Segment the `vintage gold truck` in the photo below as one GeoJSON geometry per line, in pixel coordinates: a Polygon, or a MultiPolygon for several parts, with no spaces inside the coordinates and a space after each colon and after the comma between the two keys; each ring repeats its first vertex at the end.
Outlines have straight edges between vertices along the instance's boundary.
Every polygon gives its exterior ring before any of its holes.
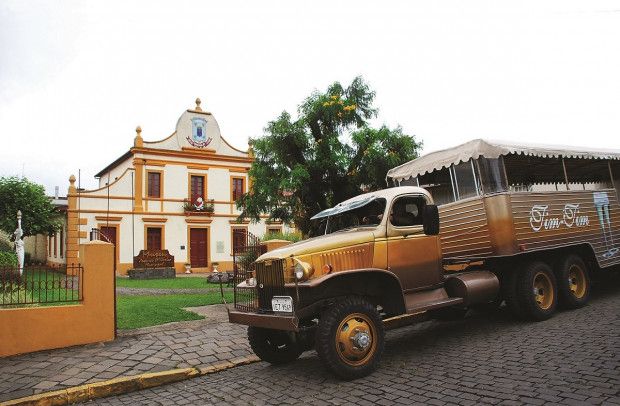
{"type": "Polygon", "coordinates": [[[620,264],[618,240],[618,188],[620,151],[577,150],[565,147],[522,145],[475,140],[461,146],[427,155],[388,171],[388,182],[395,187],[358,196],[312,217],[321,224],[322,235],[268,252],[256,259],[247,253],[235,256],[235,302],[229,314],[230,321],[247,325],[250,346],[261,359],[276,364],[293,361],[305,350],[315,348],[322,362],[340,378],[352,379],[366,375],[377,367],[384,347],[384,331],[420,320],[458,315],[475,306],[499,306],[504,302],[517,317],[540,321],[551,317],[559,304],[565,308],[581,307],[589,300],[591,273],[620,264]]]}

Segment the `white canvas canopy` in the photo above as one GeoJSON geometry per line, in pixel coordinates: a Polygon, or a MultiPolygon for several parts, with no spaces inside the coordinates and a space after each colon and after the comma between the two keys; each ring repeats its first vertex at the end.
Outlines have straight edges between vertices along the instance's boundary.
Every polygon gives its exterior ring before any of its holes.
{"type": "Polygon", "coordinates": [[[521,154],[540,157],[554,157],[596,159],[620,160],[620,150],[604,149],[597,149],[582,147],[555,145],[513,143],[511,142],[476,139],[455,147],[433,152],[403,164],[388,171],[387,176],[397,182],[445,168],[464,162],[481,157],[493,159],[510,154],[521,154]]]}

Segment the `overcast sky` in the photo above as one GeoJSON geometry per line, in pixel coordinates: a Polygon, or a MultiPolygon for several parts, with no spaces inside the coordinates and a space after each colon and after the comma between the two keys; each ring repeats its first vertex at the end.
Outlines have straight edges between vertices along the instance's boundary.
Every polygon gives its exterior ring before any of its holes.
{"type": "Polygon", "coordinates": [[[203,108],[214,113],[225,138],[238,148],[247,148],[247,138],[261,136],[266,123],[285,109],[295,113],[298,103],[315,89],[324,90],[333,80],[347,84],[357,75],[362,75],[376,92],[380,115],[374,124],[400,125],[424,143],[424,153],[480,137],[620,149],[620,3],[612,1],[315,1],[250,1],[246,2],[170,1],[0,1],[0,176],[16,174],[44,184],[50,194],[57,184],[65,194],[69,175],[81,169],[83,187],[95,187],[94,174],[131,147],[137,124],[142,126],[144,140],[158,140],[171,134],[180,115],[200,96],[203,108]]]}

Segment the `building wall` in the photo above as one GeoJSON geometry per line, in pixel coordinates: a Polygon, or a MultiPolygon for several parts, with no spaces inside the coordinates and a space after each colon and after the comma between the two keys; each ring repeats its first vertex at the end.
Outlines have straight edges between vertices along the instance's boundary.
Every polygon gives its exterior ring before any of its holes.
{"type": "Polygon", "coordinates": [[[34,236],[29,236],[24,238],[24,249],[26,253],[30,254],[30,260],[38,262],[45,262],[47,258],[47,241],[48,237],[45,235],[36,235],[34,236]]]}
{"type": "MultiPolygon", "coordinates": [[[[193,268],[194,272],[211,272],[213,262],[218,262],[220,270],[232,270],[232,229],[243,228],[260,237],[266,233],[267,226],[264,220],[258,223],[235,223],[239,213],[232,199],[232,178],[244,178],[244,191],[248,190],[250,181],[248,173],[252,160],[250,153],[234,149],[221,137],[217,123],[210,114],[197,110],[188,110],[182,114],[172,135],[158,142],[143,142],[139,128],[130,157],[116,167],[109,169],[111,181],[109,186],[100,182],[101,188],[77,193],[74,179],[69,188],[68,231],[78,244],[87,241],[91,229],[106,226],[116,227],[117,250],[115,254],[117,272],[123,274],[132,267],[133,259],[146,245],[146,227],[157,227],[162,229],[162,246],[174,256],[176,272],[184,272],[186,263],[190,262],[189,235],[191,228],[208,229],[207,267],[193,268]],[[183,204],[190,196],[190,175],[204,175],[206,179],[206,201],[214,199],[214,213],[210,215],[184,212],[183,204]],[[192,119],[203,118],[206,122],[206,133],[210,141],[205,148],[197,148],[188,140],[192,135],[192,119]],[[161,172],[161,194],[159,198],[147,197],[149,171],[161,172]]],[[[107,172],[103,172],[101,179],[107,181],[107,172]]],[[[69,241],[67,246],[77,246],[69,241]]],[[[284,232],[290,228],[283,226],[284,232]]]]}

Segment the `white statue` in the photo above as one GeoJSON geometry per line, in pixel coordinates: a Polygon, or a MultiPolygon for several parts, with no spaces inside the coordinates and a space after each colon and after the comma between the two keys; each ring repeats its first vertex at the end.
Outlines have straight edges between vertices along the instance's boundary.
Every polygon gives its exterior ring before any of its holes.
{"type": "Polygon", "coordinates": [[[17,213],[18,226],[14,233],[15,239],[15,251],[17,256],[18,262],[19,272],[21,276],[23,274],[24,262],[24,243],[22,239],[23,235],[23,231],[21,228],[21,219],[22,215],[20,210],[17,213]]]}

